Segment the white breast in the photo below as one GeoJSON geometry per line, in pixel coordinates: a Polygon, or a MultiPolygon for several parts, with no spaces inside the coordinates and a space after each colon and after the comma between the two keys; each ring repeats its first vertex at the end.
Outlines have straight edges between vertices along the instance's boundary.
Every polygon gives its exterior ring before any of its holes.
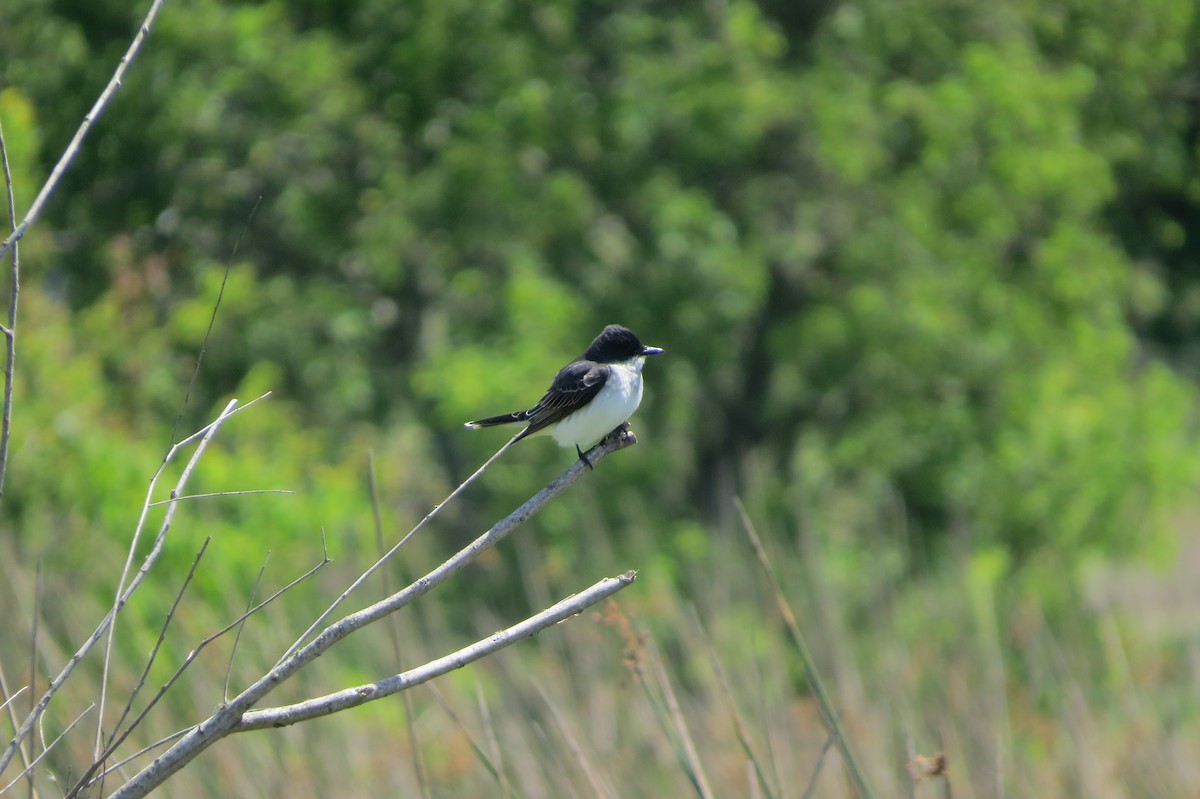
{"type": "Polygon", "coordinates": [[[551,434],[558,444],[565,447],[589,445],[599,440],[631,417],[640,404],[643,388],[641,374],[644,358],[639,357],[630,362],[611,365],[609,375],[602,389],[585,408],[567,417],[557,424],[551,434]]]}

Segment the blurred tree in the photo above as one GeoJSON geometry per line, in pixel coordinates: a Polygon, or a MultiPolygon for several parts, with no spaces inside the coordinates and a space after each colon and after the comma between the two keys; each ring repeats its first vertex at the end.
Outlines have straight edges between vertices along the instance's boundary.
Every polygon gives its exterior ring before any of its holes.
{"type": "MultiPolygon", "coordinates": [[[[694,518],[723,513],[736,491],[788,508],[801,501],[816,527],[851,498],[864,526],[901,503],[919,548],[996,542],[1020,558],[1046,545],[1119,551],[1143,542],[1197,476],[1191,384],[1143,352],[1131,316],[1160,340],[1182,348],[1192,327],[1161,328],[1190,305],[1187,222],[1194,210],[1194,104],[1182,91],[1198,41],[1191,6],[1183,0],[1118,5],[943,2],[704,3],[470,2],[195,2],[165,12],[144,54],[54,202],[46,227],[54,249],[31,272],[37,285],[70,307],[81,358],[98,359],[108,413],[139,429],[159,429],[171,419],[227,263],[234,264],[191,421],[239,385],[270,380],[294,405],[298,436],[368,424],[432,457],[449,478],[463,475],[499,441],[459,430],[461,420],[534,401],[552,369],[607,322],[622,321],[671,354],[651,367],[647,406],[638,416],[648,444],[605,470],[606,487],[649,500],[601,504],[612,530],[651,525],[658,548],[696,558],[694,518]],[[516,379],[500,382],[483,367],[502,358],[516,379]]],[[[35,113],[31,135],[45,171],[114,64],[141,10],[110,2],[20,0],[1,36],[0,80],[35,113]]],[[[528,490],[527,475],[498,473],[488,481],[498,509],[528,490]]],[[[561,454],[529,444],[525,463],[562,462],[561,454]]],[[[562,538],[575,533],[571,517],[545,522],[562,538]]],[[[333,460],[348,456],[332,434],[333,460]]]]}

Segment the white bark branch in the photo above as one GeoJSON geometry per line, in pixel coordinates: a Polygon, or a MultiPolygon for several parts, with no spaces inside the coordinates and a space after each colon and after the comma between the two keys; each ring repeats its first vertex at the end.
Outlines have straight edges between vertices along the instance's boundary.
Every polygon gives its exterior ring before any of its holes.
{"type": "Polygon", "coordinates": [[[137,54],[160,10],[163,0],[154,0],[134,38],[107,85],[86,116],[34,200],[24,218],[0,245],[0,257],[7,253],[21,239],[38,216],[77,153],[92,124],[97,120],[110,99],[121,85],[125,72],[137,54]]]}
{"type": "MultiPolygon", "coordinates": [[[[113,619],[122,609],[140,585],[151,567],[160,555],[173,515],[170,511],[179,506],[172,505],[165,518],[151,551],[146,555],[140,567],[114,605],[97,626],[89,638],[70,659],[59,674],[51,682],[33,709],[24,720],[10,742],[0,756],[0,775],[4,772],[21,743],[32,731],[38,719],[54,696],[71,676],[81,661],[105,635],[113,619]]],[[[252,406],[253,402],[236,409],[231,408],[237,401],[233,401],[217,419],[204,428],[173,447],[150,482],[152,487],[146,496],[149,503],[153,488],[165,465],[185,446],[199,437],[202,441],[172,493],[177,496],[182,494],[195,462],[223,422],[231,415],[252,406]]],[[[137,528],[139,532],[145,521],[145,507],[139,520],[137,528]]]]}
{"type": "MultiPolygon", "coordinates": [[[[421,596],[458,571],[484,551],[498,542],[577,481],[586,471],[585,465],[577,460],[570,468],[504,519],[437,568],[400,591],[327,627],[310,642],[278,664],[252,685],[197,726],[110,796],[110,799],[130,799],[146,796],[214,743],[234,731],[249,711],[270,692],[350,634],[384,617],[421,596]]],[[[636,443],[636,436],[624,430],[618,435],[608,437],[588,453],[589,462],[596,464],[609,454],[636,443]]]]}
{"type": "Polygon", "coordinates": [[[544,629],[567,619],[628,586],[637,577],[634,570],[622,575],[604,580],[515,625],[448,655],[407,671],[373,683],[358,686],[291,705],[248,711],[230,731],[235,733],[289,725],[335,713],[392,695],[464,666],[521,640],[531,637],[544,629]]]}

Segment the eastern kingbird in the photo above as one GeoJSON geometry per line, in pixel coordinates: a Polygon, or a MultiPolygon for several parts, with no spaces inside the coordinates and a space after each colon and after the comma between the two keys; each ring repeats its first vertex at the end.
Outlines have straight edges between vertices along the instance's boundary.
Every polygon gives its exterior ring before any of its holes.
{"type": "Polygon", "coordinates": [[[580,447],[596,442],[625,423],[639,407],[643,390],[641,373],[646,356],[661,354],[663,349],[644,345],[632,331],[620,325],[608,325],[595,339],[582,355],[559,370],[550,387],[538,403],[530,409],[468,422],[467,427],[478,428],[527,422],[527,427],[515,436],[514,441],[537,434],[550,434],[560,446],[575,446],[579,458],[591,468],[591,464],[580,447]]]}

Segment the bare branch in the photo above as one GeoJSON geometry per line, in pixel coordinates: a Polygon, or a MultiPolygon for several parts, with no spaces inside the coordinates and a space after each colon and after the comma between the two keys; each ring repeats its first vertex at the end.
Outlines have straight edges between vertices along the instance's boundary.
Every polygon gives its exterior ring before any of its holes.
{"type": "Polygon", "coordinates": [[[455,670],[519,641],[530,637],[544,629],[578,614],[587,608],[630,585],[636,577],[636,572],[630,571],[617,577],[604,579],[584,591],[566,598],[555,605],[519,623],[449,655],[434,660],[403,673],[372,683],[351,688],[296,704],[247,712],[229,732],[240,732],[289,725],[334,713],[386,697],[455,670]]]}
{"type": "MultiPolygon", "coordinates": [[[[138,715],[119,735],[112,738],[101,756],[95,758],[95,764],[103,763],[121,745],[197,658],[204,648],[230,631],[239,627],[244,621],[270,604],[288,591],[312,576],[331,561],[326,556],[322,561],[260,603],[254,606],[224,627],[201,640],[167,681],[160,688],[138,715]]],[[[127,759],[89,779],[87,775],[76,784],[64,799],[70,799],[89,786],[132,758],[127,759]]],[[[151,746],[151,749],[168,740],[172,740],[188,732],[189,728],[151,746]]]]}
{"type": "Polygon", "coordinates": [[[88,113],[36,197],[22,221],[0,245],[0,258],[13,248],[40,214],[45,204],[76,155],[88,131],[101,114],[112,96],[121,85],[125,72],[134,59],[159,12],[163,0],[154,0],[136,35],[118,65],[109,82],[88,113]]]}
{"type": "MultiPolygon", "coordinates": [[[[28,690],[27,686],[23,686],[6,699],[0,704],[0,710],[10,710],[11,712],[10,704],[16,699],[28,690]]],[[[15,728],[15,719],[13,719],[14,723],[15,728]]]]}
{"type": "Polygon", "coordinates": [[[237,625],[237,630],[231,650],[226,672],[222,701],[228,700],[230,678],[239,642],[244,629],[245,621],[250,617],[250,610],[253,605],[271,556],[270,550],[268,550],[251,591],[247,604],[247,610],[241,621],[237,625]]]}
{"type": "MultiPolygon", "coordinates": [[[[118,583],[111,615],[114,620],[123,606],[122,594],[148,512],[155,481],[161,472],[161,466],[150,485],[143,508],[131,539],[126,561],[118,583]]],[[[211,425],[184,468],[175,488],[171,493],[172,498],[181,495],[200,458],[224,421],[237,406],[237,399],[231,399],[215,422],[211,425]]],[[[103,724],[112,651],[116,627],[113,623],[108,629],[101,680],[94,755],[98,760],[103,747],[103,724]]],[[[151,552],[139,571],[138,576],[143,576],[153,562],[149,558],[156,560],[179,504],[171,504],[167,509],[160,531],[151,552]]],[[[177,450],[173,446],[168,455],[177,450]]]]}
{"type": "MultiPolygon", "coordinates": [[[[157,640],[148,658],[142,674],[131,692],[120,716],[114,725],[114,730],[107,743],[110,747],[116,734],[116,730],[122,725],[138,695],[142,689],[164,641],[170,625],[186,591],[194,577],[196,570],[212,539],[211,536],[207,536],[195,557],[170,609],[165,617],[157,640]]],[[[99,764],[93,764],[93,769],[87,772],[82,779],[86,780],[99,764]]]]}
{"type": "MultiPolygon", "coordinates": [[[[19,248],[14,240],[10,253],[10,290],[7,326],[3,326],[3,333],[6,339],[6,359],[4,373],[4,387],[2,417],[0,424],[0,497],[3,497],[3,484],[7,468],[11,423],[13,381],[15,364],[16,330],[20,276],[19,248]]],[[[0,157],[4,176],[10,231],[16,232],[16,211],[11,172],[2,128],[0,128],[0,157]]]]}
{"type": "MultiPolygon", "coordinates": [[[[6,697],[0,704],[0,710],[5,711],[13,730],[18,729],[18,722],[13,702],[29,690],[29,686],[22,686],[10,694],[7,679],[2,661],[0,661],[0,698],[6,697]]],[[[25,746],[21,745],[18,749],[20,760],[24,767],[28,768],[30,764],[30,758],[25,746]]]]}
{"type": "Polygon", "coordinates": [[[282,489],[258,489],[256,490],[246,490],[215,492],[200,494],[179,496],[150,503],[150,508],[188,500],[193,500],[219,497],[261,494],[294,494],[294,490],[282,489]]]}
{"type": "Polygon", "coordinates": [[[93,779],[93,783],[103,778],[150,751],[158,748],[178,739],[193,729],[191,726],[177,731],[146,746],[112,765],[107,768],[93,779]]]}
{"type": "Polygon", "coordinates": [[[91,704],[80,714],[79,714],[63,732],[48,745],[44,746],[42,752],[19,774],[9,783],[0,789],[0,795],[4,794],[18,782],[38,764],[73,728],[79,724],[88,713],[95,709],[95,705],[91,704]]]}
{"type": "Polygon", "coordinates": [[[155,479],[166,464],[173,460],[176,453],[191,443],[206,436],[214,425],[218,425],[230,418],[247,410],[262,401],[271,397],[273,392],[269,391],[251,401],[236,408],[223,417],[219,417],[208,425],[198,430],[186,438],[173,445],[169,450],[155,476],[155,479]]]}
{"type": "MultiPolygon", "coordinates": [[[[43,598],[43,557],[39,555],[36,568],[35,587],[30,642],[29,680],[28,684],[32,695],[36,695],[37,685],[37,673],[39,630],[43,598]]],[[[40,735],[42,754],[37,754],[39,739],[35,737],[32,747],[32,752],[35,756],[33,762],[26,766],[26,772],[30,774],[29,781],[29,792],[32,797],[35,791],[31,769],[33,764],[39,761],[47,749],[44,733],[40,735]]]]}
{"type": "MultiPolygon", "coordinates": [[[[13,738],[0,756],[0,773],[4,772],[21,743],[28,735],[52,698],[72,674],[80,662],[104,636],[113,620],[123,606],[127,603],[159,556],[176,507],[172,505],[169,509],[151,551],[145,557],[140,568],[114,606],[100,622],[89,638],[70,659],[59,674],[50,683],[47,689],[17,730],[13,738]]],[[[204,439],[191,460],[192,466],[206,444],[225,420],[241,410],[250,407],[254,402],[230,411],[234,399],[219,417],[196,434],[174,446],[151,480],[151,487],[147,494],[147,502],[152,494],[153,487],[166,464],[181,447],[202,435],[204,439]]],[[[177,495],[181,494],[192,471],[188,468],[181,477],[173,493],[177,495]]],[[[145,523],[146,507],[137,525],[139,530],[145,523]]]]}
{"type": "Polygon", "coordinates": [[[237,240],[226,263],[220,287],[212,308],[207,328],[201,343],[185,393],[171,430],[169,440],[173,442],[179,426],[187,409],[207,348],[223,299],[233,261],[252,220],[262,200],[261,195],[251,210],[250,215],[237,240]]]}
{"type": "MultiPolygon", "coordinates": [[[[145,796],[235,727],[252,707],[271,691],[339,641],[361,628],[376,621],[421,596],[462,568],[481,553],[502,539],[578,480],[585,471],[584,463],[576,461],[570,468],[512,513],[454,556],[428,574],[394,595],[355,613],[330,626],[211,716],[188,732],[183,738],[112,795],[109,799],[128,799],[145,796]]],[[[626,430],[618,435],[608,437],[587,454],[593,465],[609,454],[636,443],[636,436],[626,430]]]]}

